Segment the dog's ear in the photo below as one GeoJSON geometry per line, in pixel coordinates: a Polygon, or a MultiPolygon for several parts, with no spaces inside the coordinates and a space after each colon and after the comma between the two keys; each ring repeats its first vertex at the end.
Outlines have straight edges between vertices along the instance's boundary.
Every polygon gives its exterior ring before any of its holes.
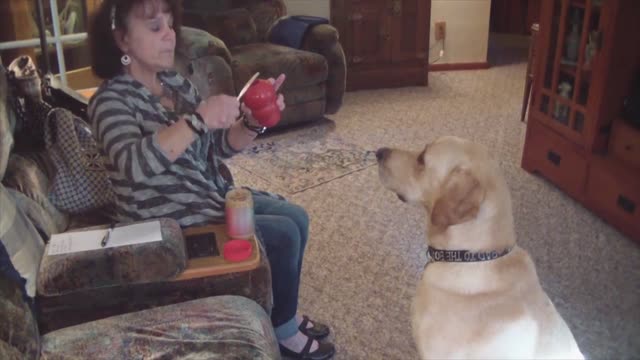
{"type": "Polygon", "coordinates": [[[478,179],[468,170],[456,167],[446,178],[439,196],[435,202],[431,212],[431,223],[436,226],[442,229],[471,220],[477,216],[481,204],[484,199],[485,191],[478,179]]]}

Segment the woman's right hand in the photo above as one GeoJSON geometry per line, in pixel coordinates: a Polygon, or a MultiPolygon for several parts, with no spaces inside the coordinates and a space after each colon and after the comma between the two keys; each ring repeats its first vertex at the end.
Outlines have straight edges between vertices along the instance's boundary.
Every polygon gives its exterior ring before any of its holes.
{"type": "Polygon", "coordinates": [[[240,104],[236,97],[225,95],[219,95],[215,96],[212,96],[201,102],[196,110],[202,117],[209,130],[230,127],[240,115],[240,104]]]}

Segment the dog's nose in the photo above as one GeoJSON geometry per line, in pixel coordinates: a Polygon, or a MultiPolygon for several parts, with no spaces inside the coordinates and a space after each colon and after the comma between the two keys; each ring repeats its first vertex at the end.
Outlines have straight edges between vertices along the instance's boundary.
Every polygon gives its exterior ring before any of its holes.
{"type": "Polygon", "coordinates": [[[382,161],[383,160],[388,156],[391,151],[389,148],[383,147],[385,148],[381,148],[376,151],[376,157],[378,161],[382,161]]]}

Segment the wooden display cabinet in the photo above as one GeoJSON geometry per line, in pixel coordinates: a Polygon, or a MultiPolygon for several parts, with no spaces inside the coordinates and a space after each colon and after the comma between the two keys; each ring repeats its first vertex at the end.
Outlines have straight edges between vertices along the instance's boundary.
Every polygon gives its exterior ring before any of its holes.
{"type": "Polygon", "coordinates": [[[540,56],[534,82],[532,107],[529,114],[522,163],[524,169],[541,175],[608,222],[633,239],[640,241],[640,175],[638,149],[633,152],[633,144],[640,145],[640,131],[626,124],[621,116],[625,96],[630,93],[632,81],[640,71],[640,0],[547,0],[542,3],[539,39],[537,52],[540,56]]]}

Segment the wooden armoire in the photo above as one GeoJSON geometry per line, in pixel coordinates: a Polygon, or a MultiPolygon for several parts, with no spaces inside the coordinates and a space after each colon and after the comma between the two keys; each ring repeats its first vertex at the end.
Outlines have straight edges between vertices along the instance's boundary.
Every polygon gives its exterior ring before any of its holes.
{"type": "Polygon", "coordinates": [[[625,115],[625,102],[632,93],[640,90],[634,80],[640,77],[640,0],[547,0],[542,3],[537,65],[521,167],[530,172],[538,173],[613,226],[633,239],[640,241],[640,126],[631,126],[640,123],[640,119],[625,115]]]}
{"type": "Polygon", "coordinates": [[[331,0],[331,23],[338,29],[347,60],[347,90],[422,85],[426,86],[428,82],[429,41],[431,0],[331,0]]]}

